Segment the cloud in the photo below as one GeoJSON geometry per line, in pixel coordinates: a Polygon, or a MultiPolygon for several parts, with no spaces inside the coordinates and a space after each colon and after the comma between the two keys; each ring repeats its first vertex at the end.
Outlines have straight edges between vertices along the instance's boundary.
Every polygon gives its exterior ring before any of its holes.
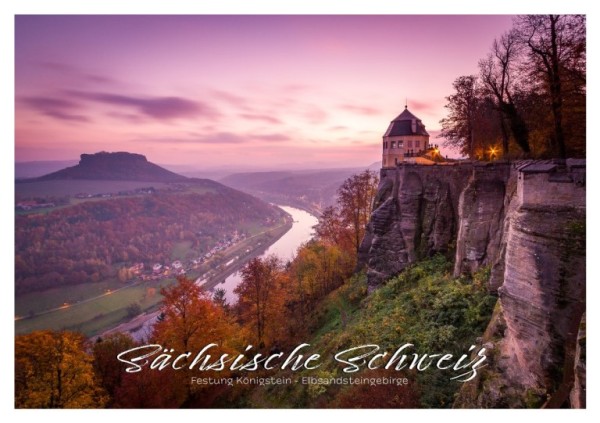
{"type": "Polygon", "coordinates": [[[241,117],[248,120],[255,120],[262,121],[273,124],[280,124],[281,120],[273,116],[265,114],[259,114],[243,113],[245,114],[240,114],[240,118],[241,117]]]}
{"type": "Polygon", "coordinates": [[[374,115],[381,114],[380,110],[370,106],[362,106],[350,104],[343,104],[339,106],[339,107],[344,110],[364,115],[374,115]]]}
{"type": "Polygon", "coordinates": [[[103,84],[108,84],[117,82],[113,79],[105,76],[88,73],[83,75],[85,78],[92,82],[103,84]]]}
{"type": "Polygon", "coordinates": [[[73,91],[67,91],[69,95],[85,100],[95,102],[131,108],[144,115],[159,120],[168,120],[201,116],[211,118],[215,118],[221,115],[215,109],[203,103],[179,97],[172,96],[166,97],[140,97],[109,93],[73,91]]]}
{"type": "Polygon", "coordinates": [[[152,138],[140,137],[130,140],[136,142],[145,142],[171,144],[248,144],[253,142],[260,141],[272,143],[284,142],[292,139],[288,135],[274,133],[268,134],[245,134],[241,135],[229,132],[216,132],[214,133],[202,134],[190,133],[188,137],[183,138],[161,137],[152,138]]]}
{"type": "Polygon", "coordinates": [[[191,142],[205,144],[242,144],[248,140],[244,137],[234,133],[226,132],[217,132],[192,139],[191,142]]]}
{"type": "Polygon", "coordinates": [[[63,63],[51,61],[42,61],[37,63],[39,66],[44,68],[50,70],[61,72],[66,72],[70,73],[75,71],[75,68],[73,66],[63,63]]]}
{"type": "Polygon", "coordinates": [[[112,118],[123,120],[134,123],[138,124],[143,122],[143,118],[136,114],[130,113],[110,112],[106,114],[106,115],[112,118]]]}
{"type": "Polygon", "coordinates": [[[411,100],[407,102],[410,110],[411,109],[417,111],[427,111],[433,109],[431,108],[435,108],[435,104],[429,102],[415,101],[411,100]]]}
{"type": "Polygon", "coordinates": [[[291,84],[286,84],[281,87],[283,91],[293,94],[297,94],[299,93],[308,91],[314,89],[311,85],[299,83],[289,83],[291,84]]]}
{"type": "Polygon", "coordinates": [[[134,142],[168,144],[240,144],[248,141],[245,137],[235,134],[227,132],[217,132],[212,134],[202,135],[191,133],[189,137],[172,137],[168,136],[152,137],[148,137],[141,135],[128,141],[134,142]]]}
{"type": "Polygon", "coordinates": [[[59,98],[40,96],[21,98],[22,102],[38,112],[44,115],[60,120],[75,122],[89,122],[89,120],[86,116],[76,113],[76,111],[81,109],[81,105],[71,101],[59,98]]]}
{"type": "Polygon", "coordinates": [[[326,112],[316,106],[312,105],[305,105],[304,110],[299,113],[307,119],[309,123],[314,124],[318,124],[322,123],[326,120],[328,116],[326,112]]]}
{"type": "Polygon", "coordinates": [[[51,61],[43,61],[36,63],[41,67],[48,70],[62,74],[69,75],[73,77],[85,80],[91,82],[100,84],[104,84],[117,83],[113,78],[101,75],[86,72],[74,66],[64,63],[57,62],[51,61]]]}
{"type": "Polygon", "coordinates": [[[209,91],[209,96],[217,100],[245,109],[247,108],[247,99],[238,95],[230,93],[225,91],[219,90],[213,90],[215,89],[209,91]]]}
{"type": "Polygon", "coordinates": [[[292,97],[286,96],[281,97],[277,96],[272,96],[267,100],[270,110],[264,111],[268,114],[272,116],[282,113],[284,110],[286,115],[290,115],[297,116],[305,120],[311,124],[320,124],[324,122],[328,119],[328,113],[318,106],[311,102],[302,101],[292,97]]]}
{"type": "Polygon", "coordinates": [[[263,135],[258,135],[250,136],[251,138],[252,139],[269,142],[277,142],[288,141],[292,139],[288,136],[283,134],[261,134],[263,135]]]}

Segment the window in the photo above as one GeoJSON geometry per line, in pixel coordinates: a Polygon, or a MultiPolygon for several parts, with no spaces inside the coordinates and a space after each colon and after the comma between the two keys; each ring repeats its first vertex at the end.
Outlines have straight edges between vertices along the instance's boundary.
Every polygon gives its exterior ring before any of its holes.
{"type": "Polygon", "coordinates": [[[402,148],[403,146],[403,142],[404,141],[400,140],[398,142],[398,148],[402,148]]]}
{"type": "Polygon", "coordinates": [[[391,148],[394,149],[396,148],[396,144],[395,141],[392,141],[391,144],[391,148]]]}
{"type": "Polygon", "coordinates": [[[409,140],[407,142],[407,148],[412,148],[412,142],[413,141],[409,140]]]}
{"type": "Polygon", "coordinates": [[[414,146],[417,149],[421,148],[420,147],[420,141],[416,140],[415,139],[414,146]]]}

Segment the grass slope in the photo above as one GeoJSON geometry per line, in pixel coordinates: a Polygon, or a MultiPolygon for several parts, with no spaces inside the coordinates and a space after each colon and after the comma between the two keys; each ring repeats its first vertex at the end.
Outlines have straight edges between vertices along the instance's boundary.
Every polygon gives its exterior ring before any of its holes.
{"type": "Polygon", "coordinates": [[[391,280],[367,297],[366,276],[356,275],[343,286],[326,297],[308,321],[311,325],[312,339],[306,341],[323,356],[323,365],[316,371],[306,371],[294,376],[339,377],[408,377],[409,385],[398,387],[394,385],[375,387],[330,385],[326,386],[306,385],[295,383],[285,387],[271,387],[257,388],[250,394],[249,405],[257,407],[412,407],[443,408],[451,406],[461,383],[449,379],[457,373],[437,370],[420,372],[364,370],[358,373],[344,374],[341,370],[344,365],[332,359],[337,352],[356,346],[374,344],[391,353],[405,343],[413,343],[417,353],[450,353],[458,357],[469,349],[483,333],[491,317],[496,298],[486,292],[485,283],[489,277],[489,269],[483,269],[471,279],[451,277],[452,264],[440,254],[415,265],[391,280]]]}

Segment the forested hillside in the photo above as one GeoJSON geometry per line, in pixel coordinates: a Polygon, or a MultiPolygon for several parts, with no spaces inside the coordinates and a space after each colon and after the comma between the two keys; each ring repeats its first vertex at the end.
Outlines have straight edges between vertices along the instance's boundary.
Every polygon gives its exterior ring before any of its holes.
{"type": "Polygon", "coordinates": [[[16,291],[17,295],[28,292],[59,286],[99,281],[116,273],[115,265],[141,262],[151,266],[155,262],[163,263],[169,260],[175,243],[188,241],[197,252],[206,251],[221,240],[231,236],[236,230],[244,228],[248,229],[262,223],[268,224],[282,216],[280,210],[246,194],[212,183],[213,188],[203,188],[196,193],[192,189],[179,192],[159,191],[153,194],[86,202],[45,213],[16,216],[15,249],[16,291]]]}

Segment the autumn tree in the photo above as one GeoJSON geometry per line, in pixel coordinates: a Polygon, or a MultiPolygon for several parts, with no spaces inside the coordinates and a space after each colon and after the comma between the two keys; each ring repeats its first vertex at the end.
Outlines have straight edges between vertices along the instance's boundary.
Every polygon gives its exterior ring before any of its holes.
{"type": "MultiPolygon", "coordinates": [[[[224,310],[213,302],[210,294],[203,290],[195,281],[184,276],[179,276],[175,285],[162,289],[163,300],[161,310],[163,318],[155,324],[152,339],[156,342],[179,353],[199,351],[205,346],[212,343],[217,344],[219,353],[233,352],[232,344],[240,344],[238,340],[240,332],[237,326],[226,314],[224,310]]],[[[183,407],[188,406],[205,387],[192,386],[188,381],[192,371],[185,367],[178,371],[166,370],[162,372],[171,376],[164,381],[160,375],[153,376],[136,374],[128,377],[125,383],[128,387],[122,389],[135,391],[137,396],[143,394],[135,387],[137,379],[144,384],[144,395],[154,395],[153,388],[162,390],[169,389],[170,403],[175,403],[183,407]],[[159,385],[157,380],[163,380],[159,385]]],[[[227,375],[221,371],[220,376],[227,375]]],[[[183,359],[182,365],[187,362],[183,359]]]]}
{"type": "Polygon", "coordinates": [[[455,91],[448,99],[448,116],[442,120],[442,135],[446,140],[445,144],[458,147],[463,154],[479,158],[485,157],[485,147],[491,147],[501,140],[504,155],[514,156],[520,153],[533,157],[585,157],[586,145],[586,18],[582,15],[525,15],[515,18],[512,29],[493,41],[490,54],[479,62],[479,84],[469,77],[458,77],[453,86],[455,91]],[[471,107],[475,103],[475,119],[471,107]],[[478,90],[471,89],[477,84],[478,90]],[[476,101],[472,103],[473,93],[476,101]]]}
{"type": "Polygon", "coordinates": [[[160,342],[179,351],[186,352],[210,343],[224,344],[229,338],[233,329],[230,321],[225,315],[223,309],[214,304],[210,295],[191,279],[181,275],[177,280],[177,284],[170,287],[161,289],[161,293],[164,297],[161,310],[164,315],[164,319],[156,324],[154,330],[154,337],[160,342]]]}
{"type": "Polygon", "coordinates": [[[97,384],[92,364],[92,357],[85,352],[85,337],[81,334],[70,332],[56,332],[47,330],[33,332],[26,335],[20,335],[15,338],[15,408],[103,408],[107,399],[101,387],[97,384]]]}
{"type": "Polygon", "coordinates": [[[242,322],[249,325],[255,334],[255,342],[261,349],[267,342],[276,340],[282,329],[283,322],[281,318],[283,311],[283,286],[285,282],[285,277],[280,259],[272,255],[263,259],[259,257],[251,260],[241,271],[242,281],[233,291],[239,296],[236,309],[242,322]]]}
{"type": "Polygon", "coordinates": [[[443,131],[437,136],[444,139],[444,145],[455,148],[466,157],[483,159],[490,148],[498,144],[502,144],[504,155],[508,152],[510,136],[502,114],[492,96],[487,93],[477,75],[459,76],[453,83],[454,92],[446,98],[447,102],[446,107],[448,113],[446,117],[440,121],[443,131]]]}
{"type": "Polygon", "coordinates": [[[567,151],[563,119],[565,98],[580,97],[585,96],[586,64],[586,19],[584,15],[526,15],[517,17],[515,22],[517,38],[526,48],[527,60],[524,64],[524,69],[529,74],[531,84],[546,93],[550,104],[553,124],[553,135],[550,137],[554,153],[560,157],[566,157],[567,151]]]}
{"type": "MultiPolygon", "coordinates": [[[[505,132],[504,118],[508,123],[512,134],[517,144],[526,155],[530,152],[528,128],[514,101],[515,92],[518,88],[516,81],[517,64],[520,52],[520,46],[516,32],[512,30],[493,41],[492,51],[486,59],[479,61],[480,75],[485,91],[495,98],[498,109],[502,116],[501,125],[505,132]]],[[[503,153],[508,154],[508,133],[504,132],[503,141],[503,153]]]]}
{"type": "Polygon", "coordinates": [[[113,408],[179,408],[184,404],[189,386],[189,378],[183,377],[180,373],[167,370],[161,371],[143,371],[135,373],[127,373],[123,374],[120,384],[115,388],[114,400],[111,404],[113,408]]]}
{"type": "Polygon", "coordinates": [[[354,243],[354,239],[352,231],[346,224],[342,216],[338,204],[324,209],[320,216],[318,225],[315,227],[317,236],[322,241],[332,245],[336,245],[345,251],[353,254],[354,243]]]}
{"type": "Polygon", "coordinates": [[[290,284],[293,288],[293,295],[304,305],[303,312],[311,311],[315,303],[343,283],[345,278],[349,277],[353,272],[355,262],[337,246],[313,240],[299,248],[296,256],[289,269],[292,281],[290,284]]]}
{"type": "Polygon", "coordinates": [[[117,360],[117,355],[132,348],[136,345],[132,338],[128,335],[121,333],[115,333],[102,338],[98,338],[93,347],[93,365],[95,373],[102,386],[109,396],[107,406],[111,406],[115,397],[115,393],[121,384],[125,371],[126,365],[117,360]]]}
{"type": "Polygon", "coordinates": [[[343,247],[345,239],[349,237],[353,254],[357,253],[368,223],[374,198],[377,190],[378,178],[376,174],[368,169],[363,172],[356,174],[345,180],[338,190],[337,206],[325,210],[317,227],[317,235],[322,239],[343,247]]]}
{"type": "Polygon", "coordinates": [[[377,175],[368,169],[363,172],[352,176],[344,181],[338,192],[338,203],[342,220],[352,231],[355,251],[357,253],[365,231],[370,218],[373,201],[377,191],[378,179],[377,175]]]}
{"type": "Polygon", "coordinates": [[[212,299],[215,304],[220,307],[225,311],[228,312],[230,308],[230,307],[227,301],[226,294],[226,290],[222,288],[215,288],[213,294],[212,299]]]}
{"type": "Polygon", "coordinates": [[[478,81],[477,77],[473,75],[458,77],[453,83],[454,93],[446,98],[448,103],[445,106],[448,111],[448,116],[440,121],[442,128],[440,136],[447,140],[446,145],[449,145],[460,148],[461,153],[471,157],[475,157],[475,125],[476,113],[479,100],[478,95],[478,81]]]}

